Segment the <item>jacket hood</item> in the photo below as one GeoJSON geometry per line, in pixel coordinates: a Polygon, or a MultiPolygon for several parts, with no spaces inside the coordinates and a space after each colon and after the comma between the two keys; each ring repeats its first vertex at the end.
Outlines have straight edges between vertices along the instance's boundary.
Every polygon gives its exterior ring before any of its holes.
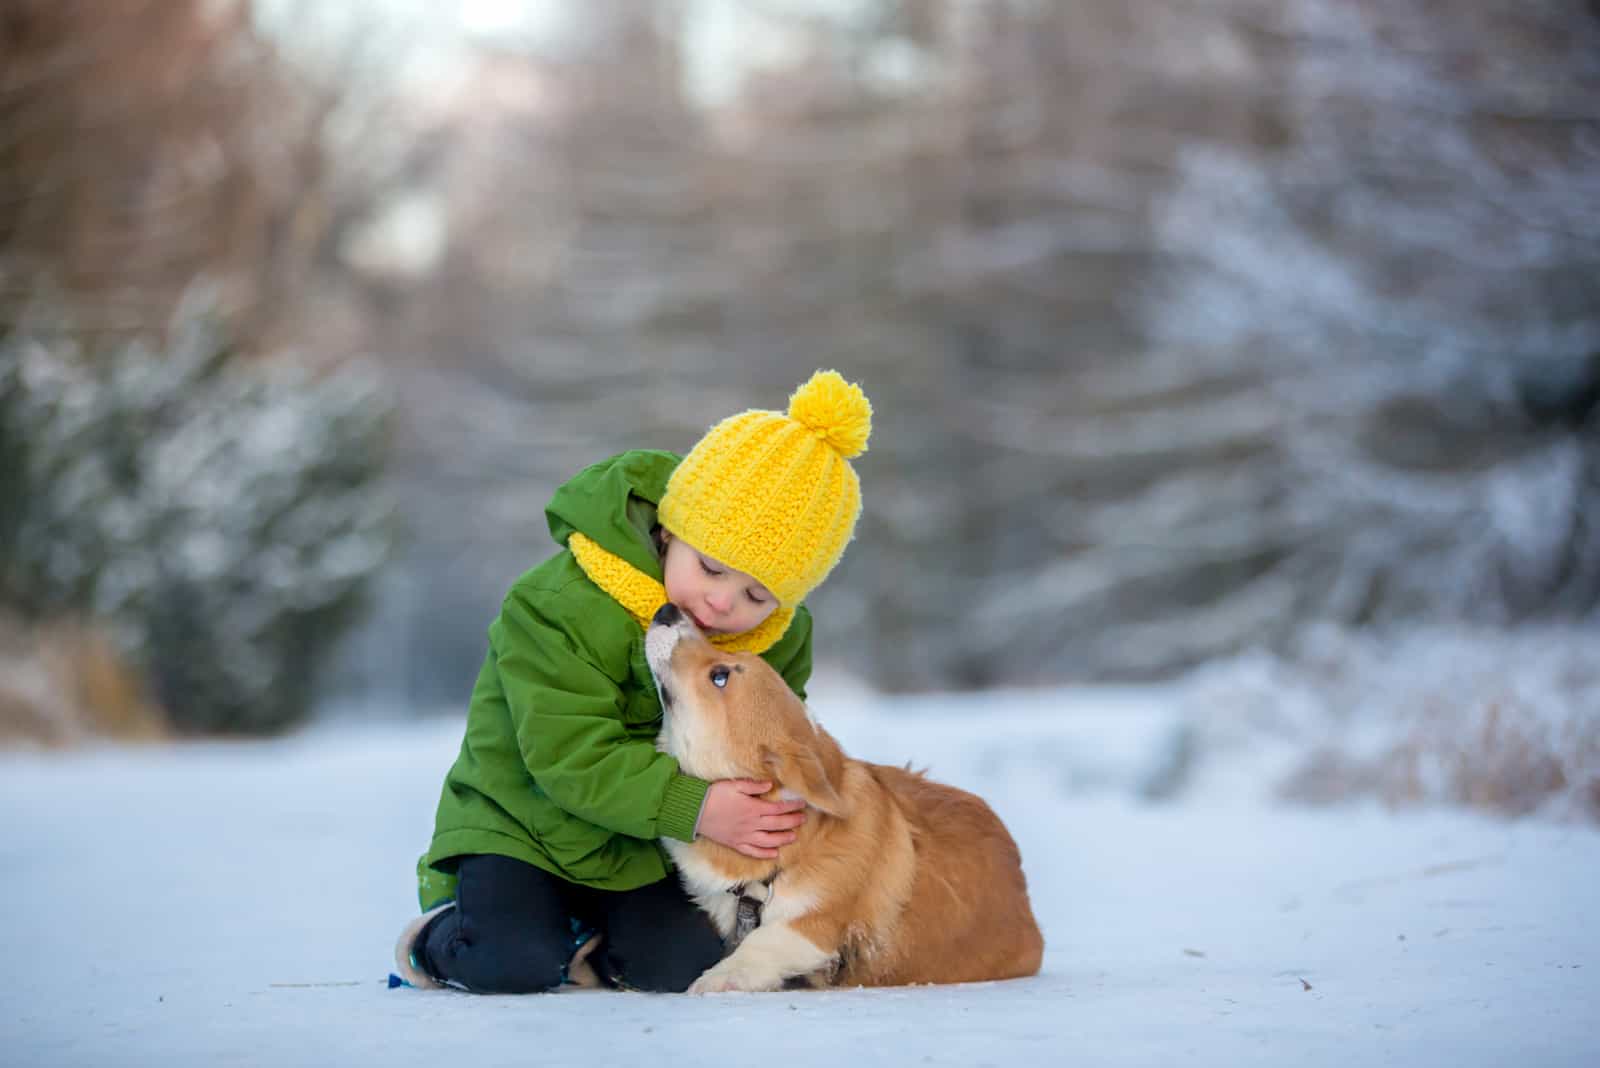
{"type": "Polygon", "coordinates": [[[557,489],[545,510],[549,529],[554,540],[565,548],[573,531],[580,532],[646,575],[660,581],[662,577],[661,563],[651,537],[651,528],[655,525],[657,508],[671,475],[682,459],[678,454],[659,450],[633,450],[605,459],[584,469],[557,489]]]}

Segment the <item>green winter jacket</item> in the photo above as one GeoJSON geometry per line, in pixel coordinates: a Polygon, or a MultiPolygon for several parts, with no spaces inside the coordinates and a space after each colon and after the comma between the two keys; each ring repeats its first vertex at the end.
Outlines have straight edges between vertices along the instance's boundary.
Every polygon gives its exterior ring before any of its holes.
{"type": "MultiPolygon", "coordinates": [[[[418,863],[420,905],[426,910],[454,897],[456,860],[465,854],[512,856],[579,884],[611,890],[627,890],[661,880],[672,868],[659,837],[690,841],[709,783],[680,773],[675,759],[654,748],[663,712],[643,651],[643,629],[627,611],[587,577],[566,548],[517,579],[489,630],[489,651],[472,693],[462,748],[443,785],[431,846],[418,863]]],[[[561,546],[577,530],[659,582],[662,568],[651,534],[657,505],[680,456],[660,451],[632,451],[592,465],[557,490],[546,510],[551,535],[561,546]]],[[[802,606],[785,634],[763,654],[802,699],[811,668],[811,618],[802,606]]]]}

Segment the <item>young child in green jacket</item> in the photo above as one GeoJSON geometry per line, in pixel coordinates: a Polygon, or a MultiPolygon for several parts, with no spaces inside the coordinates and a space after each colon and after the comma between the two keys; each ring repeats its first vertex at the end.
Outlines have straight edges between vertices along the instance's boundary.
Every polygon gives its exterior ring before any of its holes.
{"type": "Polygon", "coordinates": [[[515,581],[489,631],[489,651],[472,693],[462,747],[444,782],[431,845],[418,864],[421,915],[405,926],[396,948],[396,967],[410,985],[503,993],[547,990],[580,973],[638,990],[681,991],[724,954],[718,931],[681,888],[659,839],[706,837],[752,856],[771,857],[795,837],[804,803],[762,801],[771,784],[744,780],[704,781],[681,773],[675,760],[654,747],[663,712],[643,650],[644,628],[668,600],[692,616],[714,645],[761,654],[802,698],[811,667],[811,617],[801,602],[840,559],[861,508],[858,478],[848,461],[866,449],[872,408],[859,388],[830,371],[817,373],[792,395],[787,413],[752,409],[717,423],[683,458],[661,451],[629,451],[589,467],[559,489],[545,511],[559,552],[515,581]]]}

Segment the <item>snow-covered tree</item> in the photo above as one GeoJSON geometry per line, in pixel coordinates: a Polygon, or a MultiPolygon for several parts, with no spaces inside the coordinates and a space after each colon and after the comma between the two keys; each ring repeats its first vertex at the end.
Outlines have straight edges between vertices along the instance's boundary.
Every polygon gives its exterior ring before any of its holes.
{"type": "Polygon", "coordinates": [[[111,631],[128,658],[141,667],[176,729],[193,732],[266,732],[295,723],[307,713],[321,664],[361,603],[362,594],[391,543],[391,504],[379,485],[388,404],[370,375],[352,367],[316,376],[291,359],[251,359],[235,351],[203,304],[186,303],[161,349],[138,341],[92,355],[59,328],[17,331],[0,343],[0,598],[27,618],[91,617],[111,631]]]}
{"type": "Polygon", "coordinates": [[[1432,0],[1148,1],[707,5],[615,2],[574,5],[574,47],[483,55],[443,156],[458,169],[444,269],[426,294],[396,304],[394,347],[408,347],[405,474],[418,486],[415,622],[393,622],[462,691],[481,655],[481,629],[507,579],[548,549],[539,512],[553,484],[607,451],[635,445],[687,447],[711,421],[748,404],[774,405],[810,368],[833,365],[864,382],[880,413],[871,449],[858,463],[868,498],[857,540],[816,598],[820,655],[895,689],[1162,675],[1249,646],[1278,643],[1312,622],[1590,620],[1600,601],[1596,225],[1597,23],[1578,3],[1487,2],[1465,12],[1432,0]],[[716,69],[719,91],[702,97],[704,10],[736,19],[716,32],[749,45],[716,69]],[[457,518],[465,506],[491,518],[467,530],[457,518]]]}
{"type": "Polygon", "coordinates": [[[1600,605],[1600,374],[1600,159],[1593,146],[1600,123],[1600,24],[1563,4],[1484,3],[1465,9],[1430,2],[1337,4],[1301,0],[1250,20],[1253,31],[1289,46],[1272,84],[1289,136],[1269,154],[1220,143],[1192,143],[1181,156],[1181,183],[1157,208],[1158,231],[1174,258],[1166,286],[1152,288],[1149,317],[1159,344],[1199,364],[1220,351],[1250,383],[1270,459],[1272,496],[1253,511],[1257,547],[1270,551],[1252,588],[1278,590],[1291,616],[1353,622],[1426,618],[1503,624],[1530,618],[1583,617],[1600,605]]]}

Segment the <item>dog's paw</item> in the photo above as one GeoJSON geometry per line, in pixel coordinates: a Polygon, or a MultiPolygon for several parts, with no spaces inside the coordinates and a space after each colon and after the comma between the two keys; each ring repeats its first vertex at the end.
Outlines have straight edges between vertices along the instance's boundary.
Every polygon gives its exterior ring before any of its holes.
{"type": "Polygon", "coordinates": [[[710,969],[698,978],[688,989],[689,994],[707,994],[740,991],[751,992],[777,990],[781,985],[781,979],[772,980],[753,974],[750,970],[736,967],[728,968],[719,965],[710,969]]]}

